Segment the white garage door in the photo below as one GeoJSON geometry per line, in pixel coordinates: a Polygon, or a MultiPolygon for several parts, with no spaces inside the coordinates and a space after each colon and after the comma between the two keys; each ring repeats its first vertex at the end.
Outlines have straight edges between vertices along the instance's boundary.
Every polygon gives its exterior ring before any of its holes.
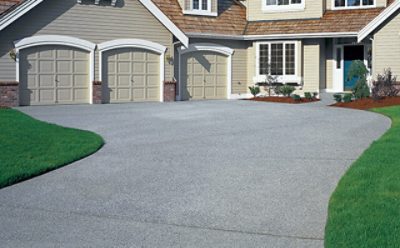
{"type": "Polygon", "coordinates": [[[227,57],[216,53],[208,52],[194,52],[183,56],[183,68],[181,77],[185,80],[183,83],[183,99],[227,99],[227,57]]]}
{"type": "Polygon", "coordinates": [[[75,48],[64,46],[39,46],[20,51],[20,71],[21,93],[21,105],[59,104],[72,104],[89,103],[89,54],[82,50],[75,48]]]}
{"type": "Polygon", "coordinates": [[[117,49],[105,52],[103,56],[103,78],[106,79],[104,93],[106,102],[116,103],[123,102],[159,101],[160,97],[160,55],[153,52],[141,49],[131,48],[125,48],[121,49],[117,49]]]}

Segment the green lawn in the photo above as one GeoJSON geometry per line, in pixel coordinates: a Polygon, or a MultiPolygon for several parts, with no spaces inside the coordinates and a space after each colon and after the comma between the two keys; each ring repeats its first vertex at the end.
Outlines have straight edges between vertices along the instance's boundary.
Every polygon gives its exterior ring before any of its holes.
{"type": "Polygon", "coordinates": [[[18,111],[10,109],[0,109],[0,188],[28,179],[65,165],[89,155],[97,151],[103,144],[103,139],[98,135],[92,132],[62,127],[36,120],[18,111]]]}
{"type": "Polygon", "coordinates": [[[377,109],[373,109],[373,111],[389,116],[392,120],[392,128],[381,137],[378,141],[374,142],[352,166],[341,180],[330,200],[328,220],[325,236],[325,247],[330,248],[336,247],[352,248],[369,247],[373,248],[388,247],[400,247],[400,106],[395,106],[377,109]]]}

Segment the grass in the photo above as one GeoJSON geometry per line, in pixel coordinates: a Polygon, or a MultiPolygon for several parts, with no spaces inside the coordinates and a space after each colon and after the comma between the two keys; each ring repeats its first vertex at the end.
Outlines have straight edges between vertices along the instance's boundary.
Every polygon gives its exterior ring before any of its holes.
{"type": "Polygon", "coordinates": [[[36,120],[18,111],[11,109],[0,109],[0,188],[5,187],[47,172],[68,164],[96,152],[103,144],[103,139],[98,135],[92,132],[63,127],[36,120]]]}
{"type": "Polygon", "coordinates": [[[373,143],[351,167],[340,181],[330,200],[329,209],[328,220],[325,232],[325,247],[329,248],[333,247],[360,248],[400,247],[400,106],[394,106],[371,110],[386,115],[392,119],[392,127],[380,139],[373,143]]]}

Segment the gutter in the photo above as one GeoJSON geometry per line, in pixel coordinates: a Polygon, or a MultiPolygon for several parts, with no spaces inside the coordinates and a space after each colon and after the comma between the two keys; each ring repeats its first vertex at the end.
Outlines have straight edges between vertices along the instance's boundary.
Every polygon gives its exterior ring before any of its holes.
{"type": "Polygon", "coordinates": [[[324,38],[334,38],[353,37],[357,37],[359,32],[341,32],[311,33],[287,34],[283,34],[261,35],[218,35],[207,33],[189,33],[191,32],[185,34],[190,38],[208,38],[212,39],[231,40],[253,41],[256,40],[265,40],[288,39],[301,39],[324,38]]]}

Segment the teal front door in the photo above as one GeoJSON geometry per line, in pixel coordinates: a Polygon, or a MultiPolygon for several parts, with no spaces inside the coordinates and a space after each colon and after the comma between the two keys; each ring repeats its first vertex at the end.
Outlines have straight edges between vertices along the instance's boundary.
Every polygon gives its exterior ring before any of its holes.
{"type": "Polygon", "coordinates": [[[364,46],[360,45],[356,45],[358,46],[345,46],[344,49],[344,64],[343,73],[344,89],[345,91],[352,90],[357,82],[358,78],[354,77],[353,78],[349,78],[349,73],[351,66],[351,65],[354,61],[359,60],[363,61],[364,59],[364,46]]]}

